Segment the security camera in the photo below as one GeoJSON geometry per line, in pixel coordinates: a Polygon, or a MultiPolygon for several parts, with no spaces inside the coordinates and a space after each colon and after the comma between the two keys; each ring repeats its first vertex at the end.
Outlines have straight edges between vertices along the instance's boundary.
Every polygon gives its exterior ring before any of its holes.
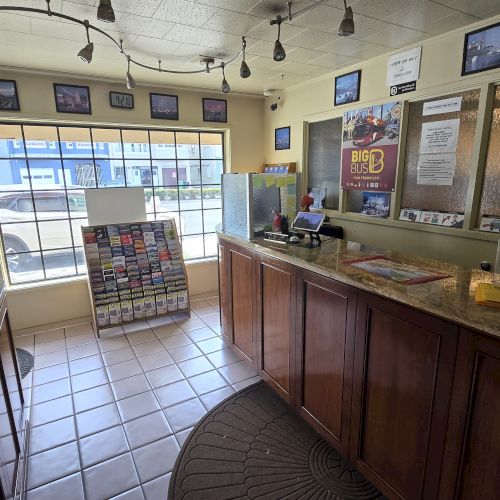
{"type": "Polygon", "coordinates": [[[278,109],[278,105],[280,98],[279,96],[276,101],[277,102],[272,103],[270,106],[270,110],[274,112],[275,111],[278,109]]]}

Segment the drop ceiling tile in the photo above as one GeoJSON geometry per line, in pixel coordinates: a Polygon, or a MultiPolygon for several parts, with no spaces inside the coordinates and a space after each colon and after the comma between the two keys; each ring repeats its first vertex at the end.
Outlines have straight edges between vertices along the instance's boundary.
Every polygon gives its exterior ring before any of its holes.
{"type": "MultiPolygon", "coordinates": [[[[350,3],[354,14],[360,14],[374,17],[379,19],[383,19],[386,17],[391,15],[400,10],[407,8],[409,1],[407,0],[372,0],[368,1],[364,0],[357,0],[359,1],[350,3]]],[[[422,4],[422,0],[418,0],[418,4],[422,4]]]]}
{"type": "Polygon", "coordinates": [[[488,17],[500,13],[500,5],[498,0],[439,0],[439,2],[446,5],[453,9],[456,9],[455,12],[462,11],[462,13],[467,13],[475,16],[488,17]]]}
{"type": "MultiPolygon", "coordinates": [[[[62,22],[55,24],[56,22],[50,19],[32,19],[31,24],[32,28],[31,33],[34,35],[50,38],[55,38],[76,41],[82,44],[86,42],[86,36],[85,29],[81,26],[71,23],[62,22]]],[[[92,38],[92,32],[91,34],[91,40],[92,38]]]]}
{"type": "Polygon", "coordinates": [[[319,32],[311,30],[308,30],[304,32],[294,36],[288,40],[288,44],[298,47],[313,49],[316,49],[332,41],[337,36],[327,33],[319,32]]]}
{"type": "Polygon", "coordinates": [[[15,14],[11,14],[3,11],[0,15],[0,31],[9,31],[27,33],[31,33],[31,20],[29,17],[15,14]]]}
{"type": "MultiPolygon", "coordinates": [[[[254,26],[246,32],[247,35],[258,40],[265,40],[273,42],[277,39],[277,28],[275,25],[271,26],[268,20],[263,20],[257,24],[254,20],[254,26]]],[[[281,35],[280,40],[284,43],[294,36],[304,32],[306,29],[301,26],[296,26],[293,24],[285,23],[287,24],[282,24],[281,35]]]]}
{"type": "Polygon", "coordinates": [[[460,13],[456,13],[447,17],[428,24],[428,28],[429,32],[434,33],[442,33],[456,29],[477,21],[477,18],[466,14],[460,13]]]}
{"type": "Polygon", "coordinates": [[[287,60],[302,63],[309,63],[312,59],[316,58],[320,55],[322,55],[322,53],[311,49],[307,49],[299,47],[298,47],[287,50],[287,60]]]}
{"type": "MultiPolygon", "coordinates": [[[[75,17],[81,19],[88,19],[90,23],[102,26],[106,26],[106,24],[102,22],[97,20],[97,8],[90,3],[76,2],[64,0],[61,11],[63,14],[75,17]]],[[[52,9],[52,0],[51,2],[51,11],[52,9]]],[[[109,27],[109,22],[107,24],[109,27]]]]}
{"type": "Polygon", "coordinates": [[[371,44],[365,44],[363,48],[351,54],[352,57],[359,59],[369,59],[377,56],[392,50],[388,47],[379,45],[371,44]]]}
{"type": "MultiPolygon", "coordinates": [[[[119,12],[133,14],[139,14],[146,17],[152,17],[162,2],[162,0],[141,0],[140,3],[135,0],[113,0],[112,4],[115,12],[119,12]]],[[[95,5],[98,2],[94,2],[95,5]]],[[[94,0],[90,0],[91,2],[94,0]]]]}
{"type": "Polygon", "coordinates": [[[268,69],[272,70],[276,69],[278,63],[272,59],[272,57],[255,56],[251,56],[246,58],[247,62],[253,72],[254,67],[255,68],[268,69]]]}
{"type": "Polygon", "coordinates": [[[174,24],[165,20],[155,19],[129,14],[117,13],[116,16],[116,23],[114,24],[112,29],[119,31],[121,33],[127,33],[137,35],[146,35],[149,37],[163,38],[172,28],[174,24]]]}
{"type": "Polygon", "coordinates": [[[168,40],[163,40],[155,38],[151,38],[146,36],[137,36],[131,48],[135,50],[145,52],[151,54],[167,54],[175,55],[182,45],[174,41],[168,40]]]}
{"type": "Polygon", "coordinates": [[[240,35],[238,34],[245,34],[257,24],[255,17],[250,15],[221,9],[214,9],[213,15],[203,23],[204,28],[240,35]]]}
{"type": "MultiPolygon", "coordinates": [[[[270,19],[274,18],[278,15],[286,16],[288,13],[288,8],[285,1],[277,0],[262,0],[247,11],[248,13],[262,18],[266,18],[270,19]]],[[[298,5],[303,6],[313,2],[306,2],[299,1],[295,2],[296,6],[298,5]]]]}
{"type": "Polygon", "coordinates": [[[188,0],[163,0],[155,13],[155,18],[170,22],[182,24],[188,26],[203,26],[214,14],[217,10],[212,7],[204,5],[188,0]]]}
{"type": "MultiPolygon", "coordinates": [[[[2,0],[1,5],[6,6],[26,7],[40,9],[46,11],[46,1],[42,2],[41,0],[2,0]]],[[[62,0],[53,0],[50,4],[52,12],[61,12],[62,8],[62,0]]],[[[45,14],[40,14],[27,12],[22,14],[33,18],[45,18],[48,16],[45,14]]]]}
{"type": "Polygon", "coordinates": [[[260,3],[260,0],[193,0],[197,3],[218,8],[230,10],[235,12],[239,12],[244,13],[250,10],[255,6],[260,3]]]}
{"type": "Polygon", "coordinates": [[[329,32],[338,32],[338,28],[342,19],[343,15],[342,11],[331,7],[327,5],[322,5],[300,16],[292,18],[292,23],[301,26],[312,29],[329,32]]]}
{"type": "MultiPolygon", "coordinates": [[[[392,15],[386,18],[388,21],[396,23],[402,26],[417,29],[423,31],[430,31],[426,29],[436,21],[454,14],[453,10],[445,6],[429,2],[425,2],[418,6],[412,5],[407,8],[392,15]]],[[[433,34],[437,34],[441,31],[438,31],[433,34]]]]}
{"type": "Polygon", "coordinates": [[[247,48],[246,52],[250,55],[256,55],[264,57],[272,57],[274,46],[274,42],[264,41],[260,41],[253,39],[247,39],[247,48]]]}
{"type": "Polygon", "coordinates": [[[284,73],[303,74],[307,74],[311,71],[317,67],[312,65],[307,64],[303,64],[291,61],[286,60],[283,66],[280,66],[280,68],[284,73]]]}
{"type": "Polygon", "coordinates": [[[351,37],[344,37],[338,36],[327,44],[321,47],[320,50],[326,52],[339,55],[350,56],[355,52],[357,52],[370,45],[368,42],[355,39],[351,37]]]}
{"type": "Polygon", "coordinates": [[[432,35],[429,34],[421,33],[421,32],[398,26],[392,26],[377,34],[373,35],[372,39],[376,39],[378,43],[394,48],[400,48],[410,44],[419,42],[432,35]]]}
{"type": "Polygon", "coordinates": [[[368,39],[377,43],[379,43],[377,39],[372,39],[372,35],[373,35],[391,26],[379,19],[374,19],[358,15],[354,15],[355,29],[355,34],[351,37],[358,39],[368,39]]]}
{"type": "Polygon", "coordinates": [[[323,66],[331,68],[335,68],[341,65],[353,64],[357,62],[357,60],[351,57],[344,56],[340,55],[330,54],[325,54],[309,62],[316,66],[323,66]]]}

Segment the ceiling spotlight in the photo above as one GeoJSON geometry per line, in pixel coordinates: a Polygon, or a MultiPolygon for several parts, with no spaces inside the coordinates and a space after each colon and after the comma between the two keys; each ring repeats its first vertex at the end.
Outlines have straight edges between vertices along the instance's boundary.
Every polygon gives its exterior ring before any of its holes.
{"type": "Polygon", "coordinates": [[[221,87],[221,92],[226,94],[230,92],[230,87],[225,77],[225,72],[224,68],[225,66],[224,62],[221,62],[221,67],[223,75],[223,79],[221,87]]]}
{"type": "Polygon", "coordinates": [[[115,22],[115,16],[114,11],[111,4],[111,0],[100,0],[99,5],[97,11],[97,19],[104,22],[111,22],[109,23],[115,22]]]}
{"type": "Polygon", "coordinates": [[[135,79],[132,76],[130,72],[130,56],[127,56],[128,66],[126,74],[126,84],[128,89],[135,89],[137,86],[135,79]]]}
{"type": "Polygon", "coordinates": [[[273,52],[273,58],[274,60],[279,62],[284,60],[286,56],[286,53],[280,41],[280,32],[282,19],[280,15],[278,15],[276,19],[277,20],[270,22],[273,24],[277,24],[278,26],[278,37],[276,41],[275,40],[275,44],[273,52]]]}
{"type": "Polygon", "coordinates": [[[92,61],[93,50],[94,48],[94,44],[90,42],[89,33],[89,22],[88,20],[84,20],[84,25],[86,29],[87,41],[88,42],[86,46],[78,53],[78,57],[84,62],[89,63],[92,61]]]}
{"type": "Polygon", "coordinates": [[[245,60],[246,42],[246,41],[245,37],[242,37],[242,60],[240,68],[240,74],[241,78],[246,78],[250,77],[251,73],[251,71],[248,65],[245,60]]]}
{"type": "Polygon", "coordinates": [[[345,10],[343,18],[339,28],[339,36],[349,36],[354,34],[355,30],[353,18],[353,12],[351,6],[347,7],[346,0],[344,0],[344,4],[345,10]]]}

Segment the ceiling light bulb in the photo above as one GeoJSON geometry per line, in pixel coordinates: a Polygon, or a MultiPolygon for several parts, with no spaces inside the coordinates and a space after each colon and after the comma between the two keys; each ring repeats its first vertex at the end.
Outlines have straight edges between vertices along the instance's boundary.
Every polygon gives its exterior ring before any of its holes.
{"type": "Polygon", "coordinates": [[[128,64],[128,66],[126,74],[126,84],[128,89],[131,90],[136,88],[137,84],[130,72],[130,56],[127,56],[128,64]]]}
{"type": "Polygon", "coordinates": [[[275,40],[275,44],[273,52],[273,59],[278,62],[283,61],[286,57],[286,53],[280,41],[281,17],[282,16],[277,16],[276,23],[277,25],[278,23],[278,37],[276,41],[275,40]]]}
{"type": "Polygon", "coordinates": [[[339,28],[339,36],[349,36],[354,34],[355,30],[353,18],[353,12],[351,6],[347,7],[346,0],[344,0],[344,4],[345,8],[344,16],[339,28]]]}
{"type": "Polygon", "coordinates": [[[86,63],[90,63],[92,60],[94,45],[93,43],[89,43],[78,53],[78,58],[79,56],[80,60],[86,63]]]}
{"type": "Polygon", "coordinates": [[[104,22],[115,22],[115,14],[111,4],[111,0],[100,0],[99,5],[97,11],[97,19],[104,22]]]}
{"type": "Polygon", "coordinates": [[[221,92],[226,94],[230,92],[230,87],[225,77],[225,72],[224,68],[225,66],[224,62],[221,62],[221,67],[223,75],[223,79],[221,87],[221,92]]]}

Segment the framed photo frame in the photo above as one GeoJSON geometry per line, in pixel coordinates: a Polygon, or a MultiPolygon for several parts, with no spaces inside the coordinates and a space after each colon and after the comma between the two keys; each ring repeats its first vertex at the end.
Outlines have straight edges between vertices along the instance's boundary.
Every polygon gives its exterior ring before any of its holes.
{"type": "Polygon", "coordinates": [[[342,105],[359,101],[360,97],[361,70],[357,70],[343,75],[338,75],[335,79],[334,102],[334,106],[342,105]]]}
{"type": "Polygon", "coordinates": [[[88,86],[81,86],[75,85],[54,83],[54,89],[56,108],[57,112],[63,113],[82,114],[91,114],[91,106],[90,91],[88,86]]]}
{"type": "Polygon", "coordinates": [[[168,120],[179,120],[178,96],[165,94],[150,93],[150,102],[151,118],[161,119],[168,120]]]}
{"type": "Polygon", "coordinates": [[[109,94],[110,106],[112,107],[124,109],[134,109],[134,94],[110,91],[109,94]]]}
{"type": "Polygon", "coordinates": [[[465,34],[461,76],[464,76],[493,69],[500,67],[500,22],[481,28],[465,34]]]}
{"type": "Polygon", "coordinates": [[[227,100],[222,99],[204,98],[202,99],[203,113],[203,122],[212,122],[227,123],[227,100]]]}
{"type": "Polygon", "coordinates": [[[20,111],[19,97],[17,91],[16,81],[12,80],[0,80],[0,111],[20,111]]]}
{"type": "Polygon", "coordinates": [[[279,128],[275,128],[275,150],[283,150],[290,149],[290,126],[279,128]]]}

